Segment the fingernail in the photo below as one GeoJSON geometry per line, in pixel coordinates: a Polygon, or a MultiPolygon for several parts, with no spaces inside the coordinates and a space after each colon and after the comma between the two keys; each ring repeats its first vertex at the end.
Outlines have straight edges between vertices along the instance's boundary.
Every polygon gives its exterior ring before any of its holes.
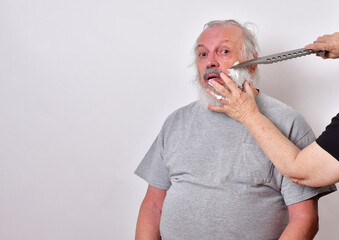
{"type": "Polygon", "coordinates": [[[208,84],[211,85],[213,85],[214,81],[215,80],[210,79],[212,80],[208,80],[208,84]]]}

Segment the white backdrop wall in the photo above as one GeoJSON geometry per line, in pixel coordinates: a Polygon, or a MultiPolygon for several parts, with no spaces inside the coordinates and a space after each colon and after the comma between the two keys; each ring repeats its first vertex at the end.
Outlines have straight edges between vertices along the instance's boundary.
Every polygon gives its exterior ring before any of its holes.
{"type": "MultiPolygon", "coordinates": [[[[258,27],[257,33],[263,55],[301,47],[313,41],[320,35],[339,31],[339,1],[324,0],[320,2],[283,0],[277,1],[173,0],[169,1],[149,0],[140,1],[78,0],[0,0],[0,239],[13,240],[133,239],[139,206],[148,185],[132,173],[157,135],[165,118],[176,109],[195,100],[196,96],[192,83],[194,76],[192,50],[193,44],[206,21],[231,18],[244,22],[254,22],[258,27]]],[[[274,65],[260,67],[261,79],[258,88],[292,106],[303,114],[318,136],[338,111],[339,60],[323,60],[314,56],[309,56],[274,65]]],[[[338,239],[339,194],[335,193],[320,200],[320,230],[316,240],[338,239]]]]}

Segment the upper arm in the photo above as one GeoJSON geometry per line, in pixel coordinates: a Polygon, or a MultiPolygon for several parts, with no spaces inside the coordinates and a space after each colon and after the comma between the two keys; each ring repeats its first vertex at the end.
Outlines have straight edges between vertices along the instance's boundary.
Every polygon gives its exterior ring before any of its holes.
{"type": "Polygon", "coordinates": [[[314,221],[318,222],[318,197],[314,197],[304,201],[290,205],[288,207],[289,216],[289,220],[290,222],[295,220],[298,219],[302,218],[307,221],[314,221]]]}

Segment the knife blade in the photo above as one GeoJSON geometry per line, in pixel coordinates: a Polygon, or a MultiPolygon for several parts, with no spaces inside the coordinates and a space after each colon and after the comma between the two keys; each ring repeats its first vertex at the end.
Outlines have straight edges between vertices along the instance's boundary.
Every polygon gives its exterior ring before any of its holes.
{"type": "Polygon", "coordinates": [[[259,64],[270,64],[292,59],[316,53],[317,54],[321,56],[326,56],[324,55],[328,52],[324,50],[317,50],[302,48],[298,49],[279,53],[265,56],[246,61],[233,66],[229,69],[234,69],[236,68],[249,66],[259,64]]]}

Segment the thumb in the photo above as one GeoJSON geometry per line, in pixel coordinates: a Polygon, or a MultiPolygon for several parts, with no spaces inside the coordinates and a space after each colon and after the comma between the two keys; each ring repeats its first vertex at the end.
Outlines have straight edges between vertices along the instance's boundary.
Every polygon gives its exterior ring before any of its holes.
{"type": "Polygon", "coordinates": [[[330,50],[326,48],[328,48],[327,44],[323,43],[315,42],[317,43],[310,44],[304,47],[308,49],[319,50],[330,50]]]}

